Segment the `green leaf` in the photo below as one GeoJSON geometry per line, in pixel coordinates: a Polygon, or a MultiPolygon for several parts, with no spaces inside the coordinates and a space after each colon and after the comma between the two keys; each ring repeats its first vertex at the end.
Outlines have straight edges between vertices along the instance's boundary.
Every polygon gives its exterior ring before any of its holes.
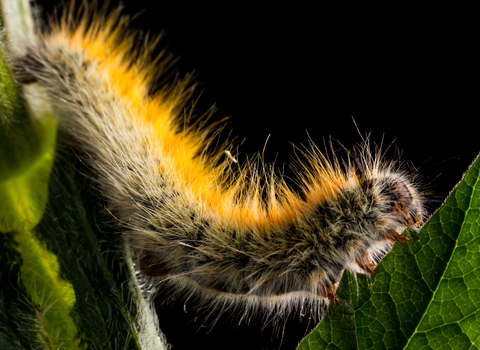
{"type": "Polygon", "coordinates": [[[76,171],[82,165],[73,154],[56,155],[56,121],[51,112],[46,97],[36,85],[23,86],[23,89],[37,90],[28,95],[37,96],[35,114],[30,107],[32,101],[23,99],[22,90],[17,86],[5,47],[21,54],[24,43],[32,40],[28,25],[31,21],[28,0],[11,0],[1,3],[7,6],[9,16],[4,21],[16,30],[7,32],[16,45],[8,45],[0,41],[0,284],[0,349],[129,349],[164,349],[163,341],[159,336],[149,307],[141,292],[136,276],[130,251],[121,238],[107,229],[110,218],[99,217],[101,203],[88,191],[94,186],[76,171]]]}
{"type": "MultiPolygon", "coordinates": [[[[49,200],[42,220],[37,227],[37,233],[56,256],[61,267],[63,277],[72,284],[76,297],[76,302],[72,314],[79,332],[77,337],[82,345],[89,349],[162,349],[162,345],[153,321],[151,313],[138,286],[128,249],[124,245],[122,236],[115,232],[111,221],[115,219],[104,210],[106,203],[97,197],[93,176],[85,176],[89,171],[76,156],[70,152],[58,153],[49,183],[49,200]]],[[[68,149],[63,143],[67,141],[60,134],[58,151],[68,149]]]]}
{"type": "Polygon", "coordinates": [[[362,275],[354,276],[346,274],[342,280],[338,293],[343,302],[339,305],[332,305],[320,326],[300,344],[299,350],[331,349],[480,349],[480,237],[479,222],[480,200],[480,158],[474,163],[440,209],[428,220],[414,241],[407,244],[396,244],[375,271],[379,273],[370,278],[362,275]]]}
{"type": "Polygon", "coordinates": [[[70,314],[75,302],[75,297],[71,284],[59,277],[60,270],[56,258],[35,235],[34,228],[41,220],[47,201],[48,181],[53,162],[56,134],[56,123],[48,108],[39,108],[38,118],[33,117],[14,80],[3,40],[0,44],[0,169],[0,239],[1,246],[0,273],[1,288],[0,295],[0,344],[5,348],[73,348],[77,342],[75,326],[70,314]]]}
{"type": "MultiPolygon", "coordinates": [[[[6,31],[0,31],[0,182],[21,173],[30,171],[32,166],[43,166],[35,162],[42,163],[46,153],[52,153],[56,130],[49,106],[45,101],[34,101],[35,108],[29,108],[33,100],[26,101],[15,81],[9,59],[11,55],[23,53],[27,44],[32,42],[34,37],[33,21],[28,0],[10,0],[1,2],[0,11],[0,16],[5,15],[1,24],[7,24],[6,31]],[[6,36],[10,39],[8,43],[4,40],[6,36]]],[[[35,86],[29,89],[38,90],[35,86]]],[[[42,95],[38,91],[35,95],[42,95]]]]}

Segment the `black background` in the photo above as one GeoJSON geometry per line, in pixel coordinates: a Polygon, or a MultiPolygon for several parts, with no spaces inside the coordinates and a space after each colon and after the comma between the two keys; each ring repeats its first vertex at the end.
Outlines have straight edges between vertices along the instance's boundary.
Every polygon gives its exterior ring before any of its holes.
{"type": "MultiPolygon", "coordinates": [[[[362,140],[353,120],[362,134],[370,133],[373,141],[392,146],[387,155],[396,157],[395,148],[402,151],[403,159],[417,169],[429,198],[428,209],[433,212],[456,184],[480,150],[478,139],[478,74],[474,62],[478,62],[475,32],[469,8],[345,8],[329,9],[288,4],[269,6],[240,3],[217,6],[179,2],[123,1],[123,13],[132,15],[145,11],[132,20],[131,27],[141,31],[140,38],[161,33],[165,34],[159,46],[180,57],[174,68],[182,76],[194,70],[198,73],[198,93],[203,91],[197,111],[204,112],[215,103],[217,108],[216,119],[230,116],[229,125],[224,130],[242,142],[240,159],[263,149],[267,139],[264,156],[265,162],[273,162],[289,176],[288,165],[294,154],[292,145],[308,144],[308,136],[323,149],[323,142],[331,137],[349,149],[362,140]]],[[[217,349],[259,349],[268,347],[253,339],[259,337],[260,331],[256,326],[236,328],[217,325],[209,335],[202,329],[195,334],[190,330],[198,328],[198,323],[189,322],[188,330],[177,322],[192,321],[194,312],[184,314],[182,305],[159,321],[174,349],[200,348],[217,349]],[[183,314],[184,321],[172,320],[177,314],[183,314]]],[[[285,349],[293,348],[300,336],[286,334],[283,344],[285,349]]],[[[51,13],[55,5],[52,1],[37,1],[44,14],[51,13]]],[[[168,314],[168,308],[163,306],[158,312],[168,314]]],[[[111,1],[111,9],[118,5],[118,1],[111,1]]],[[[292,326],[292,334],[302,333],[292,326]]],[[[265,345],[271,337],[266,336],[265,345]]]]}

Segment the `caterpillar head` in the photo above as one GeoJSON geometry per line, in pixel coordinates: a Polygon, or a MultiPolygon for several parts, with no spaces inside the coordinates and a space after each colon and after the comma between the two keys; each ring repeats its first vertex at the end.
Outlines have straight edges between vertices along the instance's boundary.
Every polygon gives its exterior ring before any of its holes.
{"type": "Polygon", "coordinates": [[[390,250],[395,242],[407,242],[411,240],[402,233],[406,230],[412,228],[418,230],[423,222],[423,218],[424,214],[423,209],[422,199],[415,188],[410,181],[400,174],[394,173],[387,173],[376,178],[367,180],[361,181],[361,186],[366,193],[370,192],[373,199],[372,204],[375,208],[376,216],[375,230],[367,239],[367,247],[359,247],[355,260],[355,266],[351,266],[349,270],[358,271],[370,274],[375,274],[375,267],[390,250]]]}
{"type": "Polygon", "coordinates": [[[381,180],[379,200],[386,214],[407,228],[414,227],[418,229],[423,221],[422,212],[422,204],[420,199],[414,188],[406,181],[398,177],[388,176],[381,180]]]}

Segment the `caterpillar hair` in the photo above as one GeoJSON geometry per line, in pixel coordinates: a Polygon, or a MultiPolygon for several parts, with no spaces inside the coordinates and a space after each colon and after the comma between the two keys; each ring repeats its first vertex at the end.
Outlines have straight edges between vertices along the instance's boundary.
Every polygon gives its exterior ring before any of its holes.
{"type": "Polygon", "coordinates": [[[370,274],[395,243],[409,240],[403,233],[407,228],[419,229],[424,217],[423,202],[414,173],[395,161],[388,161],[380,150],[371,146],[368,137],[342,159],[322,152],[312,144],[294,164],[301,189],[296,191],[270,167],[257,160],[241,165],[232,145],[224,144],[212,150],[216,124],[206,127],[205,119],[192,120],[184,110],[191,96],[191,79],[186,77],[151,94],[151,84],[168,68],[169,62],[163,58],[151,59],[151,46],[132,53],[134,37],[126,33],[123,19],[115,12],[107,18],[97,15],[86,15],[75,18],[69,12],[28,47],[27,54],[14,60],[17,79],[23,84],[38,83],[45,88],[59,118],[59,128],[74,141],[70,144],[92,170],[108,209],[115,219],[118,232],[126,235],[138,254],[138,270],[153,280],[159,289],[168,290],[172,299],[196,299],[199,308],[207,314],[228,312],[240,321],[247,321],[253,316],[276,324],[291,315],[300,317],[307,312],[320,322],[329,303],[339,303],[336,290],[344,272],[370,274]]]}

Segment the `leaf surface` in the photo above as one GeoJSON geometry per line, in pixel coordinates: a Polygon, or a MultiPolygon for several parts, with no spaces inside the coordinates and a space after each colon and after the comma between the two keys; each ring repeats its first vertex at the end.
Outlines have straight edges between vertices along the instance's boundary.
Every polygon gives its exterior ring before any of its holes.
{"type": "Polygon", "coordinates": [[[332,305],[320,326],[300,344],[299,350],[334,349],[476,349],[480,346],[480,232],[479,228],[480,196],[479,176],[480,168],[480,159],[474,163],[440,209],[434,214],[417,234],[411,231],[414,241],[407,244],[397,244],[376,269],[378,274],[370,277],[362,275],[352,276],[345,273],[338,293],[343,302],[339,305],[332,305]]]}

